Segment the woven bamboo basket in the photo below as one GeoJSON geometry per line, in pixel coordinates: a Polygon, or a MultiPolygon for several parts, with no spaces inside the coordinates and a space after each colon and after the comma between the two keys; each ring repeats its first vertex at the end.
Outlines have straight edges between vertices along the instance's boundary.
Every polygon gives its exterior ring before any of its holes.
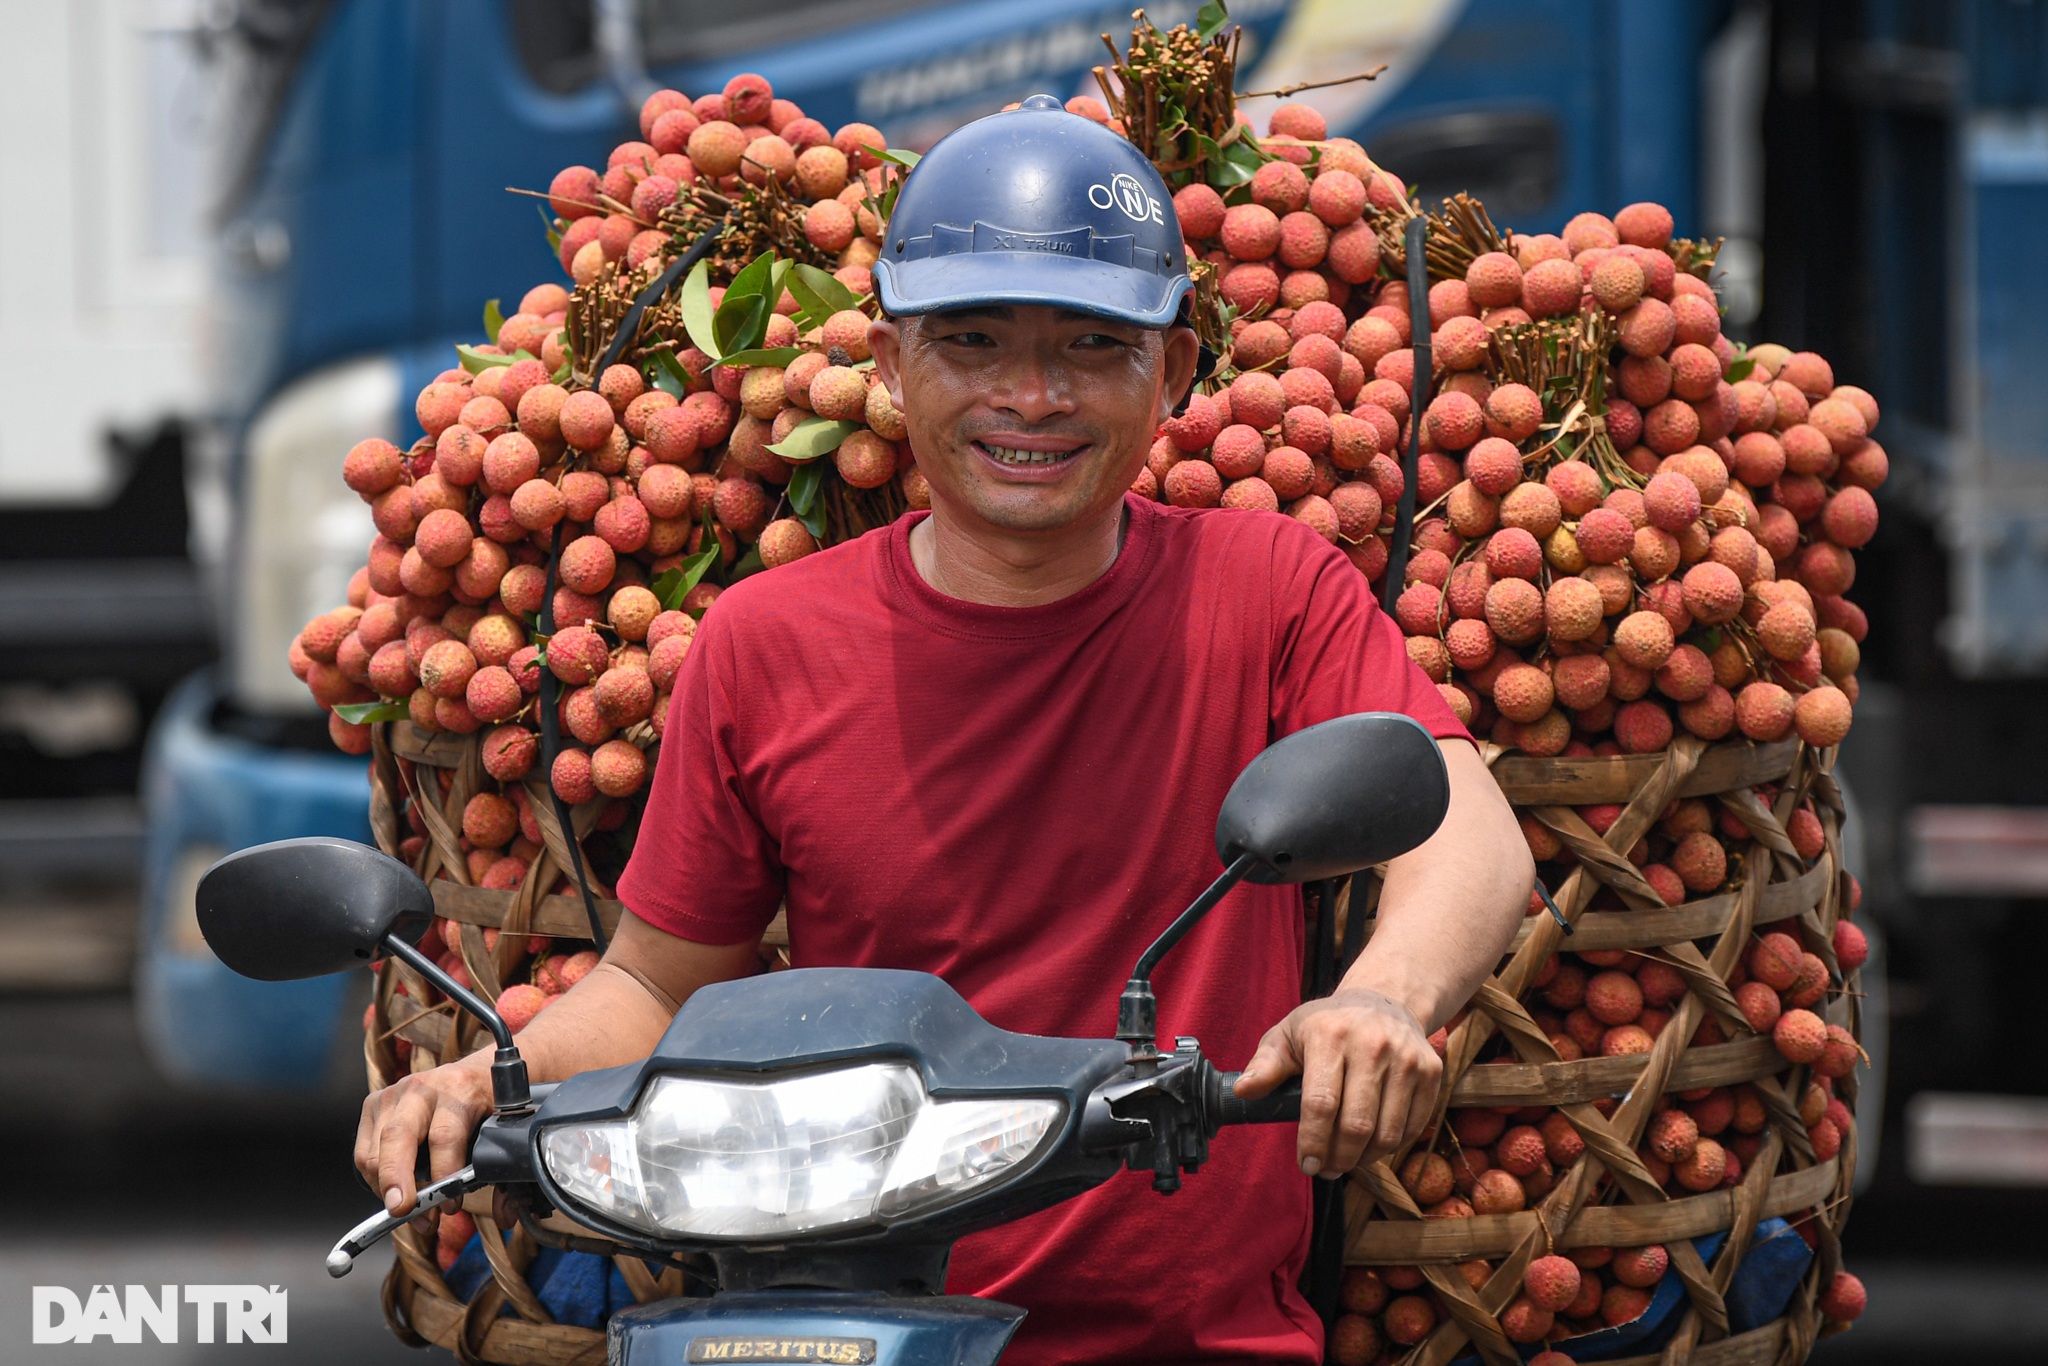
{"type": "MultiPolygon", "coordinates": [[[[1395,1174],[1402,1154],[1358,1171],[1349,1188],[1345,1260],[1355,1266],[1418,1268],[1444,1310],[1440,1324],[1402,1360],[1435,1366],[1475,1353],[1490,1366],[1522,1360],[1498,1322],[1532,1257],[1581,1247],[1665,1244],[1689,1302],[1662,1353],[1620,1358],[1631,1366],[1692,1361],[1700,1366],[1771,1366],[1803,1360],[1822,1329],[1813,1301],[1838,1268],[1855,1154],[1853,1129],[1834,1158],[1817,1160],[1797,1103],[1808,1078],[1745,1025],[1727,982],[1755,932],[1795,921],[1834,971],[1829,943],[1848,882],[1840,867],[1840,793],[1830,773],[1834,756],[1796,743],[1708,745],[1686,738],[1658,755],[1540,760],[1486,746],[1493,773],[1512,803],[1556,833],[1574,862],[1554,897],[1572,936],[1549,914],[1526,919],[1504,968],[1483,986],[1446,1042],[1445,1080],[1433,1128],[1455,1107],[1551,1107],[1567,1115],[1587,1150],[1535,1207],[1518,1214],[1426,1219],[1395,1174]],[[1547,958],[1561,950],[1623,950],[1662,959],[1685,976],[1689,989],[1648,1054],[1564,1061],[1521,1002],[1547,958]],[[1669,1091],[1752,1084],[1770,1112],[1762,1149],[1734,1187],[1674,1197],[1656,1183],[1636,1152],[1656,1100],[1669,1091]],[[1706,898],[1663,907],[1624,854],[1675,799],[1713,798],[1750,831],[1723,888],[1706,898]],[[1763,1218],[1800,1220],[1812,1233],[1817,1252],[1786,1312],[1772,1323],[1731,1336],[1724,1295],[1763,1218]],[[1809,799],[1821,816],[1827,847],[1810,866],[1797,855],[1784,825],[1789,811],[1809,799]],[[1625,806],[1603,837],[1574,808],[1602,802],[1625,806]],[[1710,1015],[1721,1021],[1729,1042],[1693,1045],[1697,1025],[1710,1015]],[[1717,1231],[1728,1235],[1710,1265],[1693,1252],[1691,1239],[1717,1231]],[[1518,1062],[1475,1064],[1493,1038],[1503,1038],[1518,1062]],[[1459,1267],[1484,1257],[1495,1269],[1477,1289],[1459,1267]],[[1633,909],[1589,910],[1604,887],[1633,909]],[[1769,783],[1778,793],[1768,806],[1756,790],[1769,783]],[[1619,1097],[1610,1116],[1595,1105],[1619,1097]]],[[[377,728],[372,767],[372,827],[386,852],[398,853],[408,796],[429,830],[414,867],[431,882],[439,915],[459,927],[454,947],[484,996],[494,1000],[519,962],[521,937],[537,933],[575,942],[588,931],[581,897],[544,893],[570,865],[566,836],[537,782],[530,793],[546,846],[519,890],[491,891],[467,885],[457,835],[462,807],[484,782],[476,737],[426,736],[400,721],[377,728]],[[449,775],[445,794],[426,786],[434,770],[449,775]]],[[[524,1275],[540,1247],[526,1227],[501,1225],[489,1191],[468,1198],[492,1275],[467,1302],[453,1292],[436,1262],[433,1233],[409,1225],[393,1236],[398,1256],[383,1290],[387,1321],[404,1341],[440,1344],[465,1361],[544,1366],[603,1360],[603,1332],[554,1322],[524,1275]]],[[[463,1055],[480,1043],[480,1028],[434,996],[401,962],[380,964],[365,1057],[372,1088],[463,1055]]],[[[683,1293],[680,1269],[660,1272],[556,1215],[537,1226],[565,1244],[610,1255],[638,1301],[683,1293]]],[[[1857,1030],[1858,980],[1836,977],[1823,1017],[1857,1030]]],[[[763,958],[788,960],[780,918],[763,940],[763,958]]],[[[586,838],[599,813],[595,802],[571,813],[578,839],[586,838]]],[[[607,932],[617,925],[621,904],[604,897],[596,905],[607,932]]],[[[1836,1093],[1853,1108],[1854,1076],[1836,1083],[1836,1093]]],[[[1367,917],[1377,886],[1361,884],[1367,917]]]]}
{"type": "MultiPolygon", "coordinates": [[[[459,839],[462,811],[470,796],[494,785],[483,775],[479,736],[427,735],[402,720],[374,728],[370,806],[373,832],[382,850],[399,857],[407,824],[402,815],[410,799],[426,828],[425,842],[411,864],[431,886],[438,915],[459,929],[452,944],[481,995],[494,1002],[521,965],[527,935],[550,935],[557,951],[590,947],[587,913],[580,895],[546,893],[573,868],[567,838],[540,777],[529,779],[526,791],[545,846],[517,890],[491,890],[469,885],[459,839]],[[486,946],[485,930],[498,930],[495,945],[486,946]]],[[[434,1232],[409,1224],[392,1235],[397,1257],[383,1287],[383,1308],[392,1331],[411,1345],[439,1344],[464,1361],[519,1366],[567,1366],[604,1360],[604,1332],[554,1321],[525,1275],[540,1247],[526,1226],[505,1224],[489,1190],[468,1196],[463,1207],[474,1219],[491,1275],[467,1302],[451,1289],[437,1261],[434,1232]]],[[[364,1051],[370,1089],[465,1055],[484,1041],[479,1024],[439,998],[414,971],[394,958],[379,963],[364,1051]]],[[[557,1215],[536,1222],[559,1245],[609,1255],[638,1302],[682,1294],[686,1288],[680,1267],[655,1272],[647,1263],[557,1215]]],[[[599,820],[603,799],[573,809],[571,820],[580,848],[599,820]]],[[[593,875],[597,912],[608,935],[616,929],[622,909],[593,875]]],[[[763,958],[786,963],[786,936],[780,916],[763,939],[763,958]]]]}
{"type": "MultiPolygon", "coordinates": [[[[1859,983],[1853,972],[1844,982],[1829,946],[1850,885],[1840,859],[1841,797],[1831,773],[1834,754],[1797,743],[1709,745],[1686,736],[1659,754],[1543,760],[1486,746],[1493,774],[1518,810],[1552,830],[1572,856],[1555,898],[1563,923],[1548,913],[1528,917],[1502,970],[1483,985],[1446,1041],[1446,1068],[1434,1122],[1442,1127],[1450,1107],[1548,1107],[1564,1114],[1583,1139],[1586,1151],[1533,1207],[1519,1213],[1426,1219],[1396,1174],[1406,1153],[1356,1172],[1347,1193],[1346,1262],[1356,1266],[1417,1268],[1442,1307],[1438,1324],[1402,1361],[1435,1366],[1469,1356],[1506,1366],[1539,1349],[1510,1342],[1500,1323],[1532,1258],[1579,1248],[1665,1245],[1686,1297],[1676,1330],[1660,1353],[1614,1358],[1631,1366],[1690,1362],[1700,1366],[1782,1366],[1804,1360],[1823,1327],[1814,1302],[1838,1269],[1855,1159],[1853,1125],[1833,1158],[1818,1159],[1797,1105],[1810,1078],[1747,1026],[1728,984],[1754,934],[1795,922],[1831,972],[1822,1018],[1858,1032],[1859,983]],[[1564,1061],[1522,1002],[1547,958],[1560,951],[1621,950],[1662,960],[1683,975],[1688,988],[1648,1054],[1564,1061]],[[1640,1159],[1637,1148],[1658,1099],[1669,1092],[1747,1083],[1769,1112],[1759,1150],[1736,1184],[1702,1194],[1666,1193],[1640,1159]],[[1667,908],[1625,856],[1674,800],[1709,798],[1745,826],[1750,837],[1731,850],[1729,878],[1715,894],[1667,908]],[[1781,1317],[1733,1335],[1724,1295],[1763,1218],[1805,1224],[1816,1253],[1781,1317]],[[1784,822],[1807,799],[1821,818],[1826,848],[1810,865],[1796,854],[1784,822]],[[1574,810],[1589,803],[1625,806],[1603,837],[1574,810]],[[1710,1264],[1695,1252],[1691,1239],[1718,1232],[1727,1235],[1710,1264]],[[1483,1046],[1503,1038],[1514,1060],[1477,1066],[1483,1046]],[[1717,1018],[1728,1042],[1694,1044],[1700,1022],[1717,1018]],[[1611,889],[1629,910],[1588,910],[1601,888],[1611,889]],[[1491,1276],[1475,1288],[1459,1264],[1491,1263],[1491,1276]],[[1768,805],[1756,790],[1772,783],[1778,794],[1768,805]]],[[[1854,1073],[1834,1083],[1837,1095],[1853,1109],[1854,1073]]],[[[1548,1344],[1570,1354],[1568,1338],[1548,1344]]]]}

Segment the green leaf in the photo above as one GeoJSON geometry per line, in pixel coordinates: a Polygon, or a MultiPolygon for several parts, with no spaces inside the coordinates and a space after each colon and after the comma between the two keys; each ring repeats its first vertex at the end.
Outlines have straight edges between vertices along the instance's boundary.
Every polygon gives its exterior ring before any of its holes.
{"type": "Polygon", "coordinates": [[[686,278],[681,291],[681,312],[686,332],[695,347],[715,360],[720,354],[713,327],[714,315],[709,294],[709,263],[707,259],[698,263],[686,278]]]}
{"type": "Polygon", "coordinates": [[[883,162],[899,166],[907,170],[915,167],[921,159],[921,154],[910,150],[869,147],[863,147],[866,151],[870,152],[883,162]]]}
{"type": "Polygon", "coordinates": [[[686,394],[691,378],[685,368],[673,352],[664,351],[655,353],[653,358],[647,362],[648,382],[680,401],[686,394]]]}
{"type": "Polygon", "coordinates": [[[559,385],[566,384],[571,377],[573,370],[573,361],[566,359],[563,363],[550,377],[552,383],[559,385]]]}
{"type": "Polygon", "coordinates": [[[846,437],[864,425],[855,421],[835,420],[814,416],[803,420],[784,440],[766,447],[769,451],[791,462],[811,461],[836,450],[846,437]]]}
{"type": "Polygon", "coordinates": [[[737,561],[728,575],[728,585],[741,579],[762,571],[766,568],[757,545],[749,548],[746,554],[737,561]]]}
{"type": "Polygon", "coordinates": [[[754,349],[765,339],[767,320],[772,311],[768,299],[759,295],[735,295],[729,292],[714,315],[714,334],[719,344],[719,355],[723,364],[733,354],[754,349]]]}
{"type": "Polygon", "coordinates": [[[1737,357],[1730,365],[1726,381],[1731,384],[1747,379],[1754,371],[1756,363],[1754,358],[1745,354],[1737,357]]]}
{"type": "Polygon", "coordinates": [[[477,374],[489,368],[511,365],[519,356],[483,353],[466,344],[458,344],[456,348],[461,367],[470,374],[477,374]]]}
{"type": "Polygon", "coordinates": [[[775,277],[776,255],[769,250],[751,261],[734,278],[713,316],[711,329],[718,356],[759,346],[764,336],[775,296],[769,293],[775,277]]]}
{"type": "Polygon", "coordinates": [[[551,250],[558,255],[563,233],[555,226],[555,220],[551,218],[545,207],[536,205],[537,211],[543,222],[545,231],[551,250]]]}
{"type": "Polygon", "coordinates": [[[489,342],[495,345],[502,325],[505,320],[498,299],[494,298],[486,302],[483,314],[483,323],[489,342]]]}
{"type": "Polygon", "coordinates": [[[688,557],[677,566],[665,571],[650,586],[665,610],[681,610],[685,597],[703,578],[720,553],[720,547],[716,539],[707,537],[705,546],[698,554],[688,557]]]}
{"type": "Polygon", "coordinates": [[[836,312],[858,309],[859,299],[843,283],[817,267],[806,264],[796,264],[785,284],[799,305],[797,319],[800,329],[807,331],[820,327],[836,312]]]}
{"type": "Polygon", "coordinates": [[[1194,135],[1198,152],[1205,158],[1208,168],[1207,181],[1217,189],[1227,189],[1248,183],[1268,158],[1245,138],[1241,136],[1224,147],[1200,132],[1194,135]]]}
{"type": "Polygon", "coordinates": [[[1226,5],[1220,0],[1210,0],[1197,11],[1196,19],[1198,36],[1205,42],[1216,36],[1230,21],[1226,5]]]}
{"type": "Polygon", "coordinates": [[[333,709],[334,713],[346,722],[353,724],[368,724],[405,719],[409,714],[407,703],[391,701],[338,704],[333,709]]]}
{"type": "Polygon", "coordinates": [[[794,276],[800,278],[833,313],[858,308],[860,297],[834,276],[815,266],[798,263],[793,272],[794,276]]]}
{"type": "Polygon", "coordinates": [[[802,348],[795,346],[772,348],[759,348],[733,352],[717,362],[719,366],[735,367],[744,366],[786,366],[803,353],[802,348]]]}
{"type": "Polygon", "coordinates": [[[792,509],[800,519],[805,518],[818,504],[818,496],[821,489],[824,467],[822,463],[813,461],[801,464],[794,471],[785,492],[792,509]]]}

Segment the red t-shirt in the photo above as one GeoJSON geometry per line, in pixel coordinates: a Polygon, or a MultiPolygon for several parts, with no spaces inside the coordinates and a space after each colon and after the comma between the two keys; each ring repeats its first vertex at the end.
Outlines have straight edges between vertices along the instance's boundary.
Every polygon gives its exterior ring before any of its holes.
{"type": "MultiPolygon", "coordinates": [[[[698,942],[731,943],[757,936],[786,897],[793,963],[921,969],[941,976],[998,1027],[1069,1038],[1113,1036],[1118,992],[1143,948],[1221,871],[1212,837],[1218,805],[1241,768],[1275,738],[1334,716],[1377,709],[1408,712],[1441,738],[1465,735],[1350,561],[1297,520],[1252,512],[1179,510],[1130,497],[1125,544],[1108,574],[1059,603],[1012,609],[944,597],[914,570],[907,545],[913,517],[731,588],[706,615],[676,684],[647,811],[618,893],[647,922],[698,942]]],[[[1319,1361],[1321,1329],[1296,1287],[1310,1233],[1310,1183],[1296,1168],[1292,1125],[1225,1129],[1205,1166],[1169,1198],[1131,1171],[1076,1199],[958,1244],[948,1287],[1031,1309],[1006,1363],[1319,1361]]],[[[1196,928],[1156,974],[1162,1038],[1193,1034],[1220,1068],[1242,1068],[1265,1030],[1298,1004],[1305,940],[1298,888],[1239,886],[1196,928]]]]}

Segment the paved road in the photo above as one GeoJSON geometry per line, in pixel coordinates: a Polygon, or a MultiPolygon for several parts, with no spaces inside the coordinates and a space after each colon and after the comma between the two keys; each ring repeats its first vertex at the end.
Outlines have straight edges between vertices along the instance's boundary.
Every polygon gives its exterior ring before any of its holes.
{"type": "MultiPolygon", "coordinates": [[[[0,1152],[12,1162],[0,1202],[0,1364],[30,1366],[190,1366],[226,1360],[264,1366],[379,1366],[450,1361],[446,1354],[405,1349],[382,1328],[376,1293],[390,1254],[378,1253],[342,1282],[326,1278],[320,1260],[337,1235],[372,1207],[346,1163],[356,1101],[342,1092],[287,1102],[183,1093],[156,1078],[143,1056],[125,996],[0,996],[0,1152]],[[277,1283],[290,1291],[289,1340],[285,1345],[68,1346],[36,1348],[29,1343],[30,1286],[125,1284],[277,1283]]],[[[1910,1192],[1862,1201],[1850,1228],[1849,1259],[1871,1288],[1871,1309],[1855,1331],[1823,1343],[1813,1359],[1822,1366],[1924,1366],[1932,1358],[2005,1366],[2048,1361],[2048,1268],[2039,1241],[2041,1194],[1910,1192]]]]}

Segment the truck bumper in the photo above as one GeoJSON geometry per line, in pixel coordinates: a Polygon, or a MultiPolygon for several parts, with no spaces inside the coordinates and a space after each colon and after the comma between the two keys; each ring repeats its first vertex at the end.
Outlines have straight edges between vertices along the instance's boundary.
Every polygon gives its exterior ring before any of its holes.
{"type": "Polygon", "coordinates": [[[142,915],[136,993],[145,1044],[164,1073],[180,1080],[257,1089],[316,1091],[331,1074],[344,1029],[352,1035],[368,983],[361,974],[344,974],[298,982],[260,982],[241,977],[218,962],[199,937],[192,898],[198,877],[215,858],[255,844],[296,836],[329,835],[369,842],[367,763],[363,759],[272,748],[220,733],[209,723],[218,697],[213,679],[203,672],[182,682],[160,710],[147,745],[142,779],[146,824],[142,915]]]}

